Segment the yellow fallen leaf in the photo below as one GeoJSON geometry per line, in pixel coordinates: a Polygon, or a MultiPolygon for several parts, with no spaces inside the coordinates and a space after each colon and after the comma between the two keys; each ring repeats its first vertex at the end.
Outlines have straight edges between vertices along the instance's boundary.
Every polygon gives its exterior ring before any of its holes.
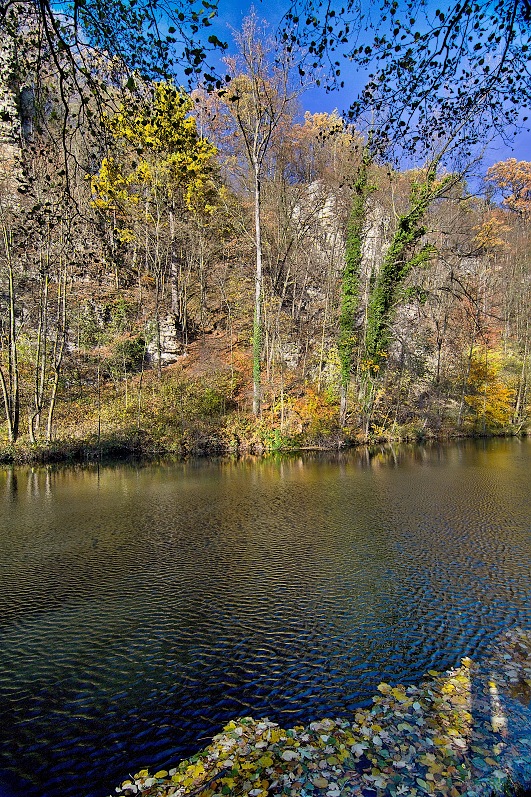
{"type": "Polygon", "coordinates": [[[433,740],[434,744],[438,746],[446,746],[448,743],[446,739],[442,737],[434,737],[433,740]]]}
{"type": "Polygon", "coordinates": [[[404,702],[408,699],[405,693],[396,687],[391,690],[391,694],[400,702],[404,702]]]}

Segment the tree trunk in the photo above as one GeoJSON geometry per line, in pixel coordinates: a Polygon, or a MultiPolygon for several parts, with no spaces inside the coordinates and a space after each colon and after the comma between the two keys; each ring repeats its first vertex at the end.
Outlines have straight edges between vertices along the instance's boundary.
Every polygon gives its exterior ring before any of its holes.
{"type": "Polygon", "coordinates": [[[47,345],[47,335],[48,287],[49,279],[47,271],[48,262],[46,264],[46,272],[42,277],[41,288],[39,302],[39,320],[37,338],[37,349],[35,359],[34,407],[29,416],[29,435],[31,444],[35,444],[39,432],[42,408],[45,389],[46,371],[47,345]]]}
{"type": "Polygon", "coordinates": [[[340,309],[338,350],[341,368],[340,379],[340,408],[339,421],[342,426],[346,423],[348,392],[356,347],[355,334],[356,321],[359,304],[359,287],[363,256],[363,240],[366,218],[368,197],[373,189],[368,180],[368,168],[370,164],[370,153],[366,147],[363,152],[354,189],[352,205],[347,226],[345,261],[341,283],[341,305],[340,309]]]}
{"type": "MultiPolygon", "coordinates": [[[[52,438],[53,424],[53,420],[65,347],[67,334],[67,305],[66,301],[67,285],[67,266],[65,263],[60,279],[58,290],[57,318],[56,333],[53,354],[52,363],[54,374],[48,410],[46,437],[46,442],[51,442],[52,438]]],[[[98,389],[99,387],[99,365],[98,367],[98,389]]]]}
{"type": "Polygon", "coordinates": [[[20,403],[18,358],[15,317],[15,289],[13,267],[11,256],[11,241],[8,231],[4,225],[3,234],[7,266],[8,284],[8,339],[7,343],[8,355],[8,374],[7,381],[0,367],[0,379],[6,414],[8,429],[8,440],[13,443],[18,439],[19,429],[20,403]]]}
{"type": "Polygon", "coordinates": [[[255,188],[255,231],[256,253],[255,294],[255,298],[252,342],[253,346],[253,414],[259,417],[261,408],[261,306],[262,284],[262,249],[261,226],[261,189],[259,165],[255,161],[254,166],[255,188]]]}

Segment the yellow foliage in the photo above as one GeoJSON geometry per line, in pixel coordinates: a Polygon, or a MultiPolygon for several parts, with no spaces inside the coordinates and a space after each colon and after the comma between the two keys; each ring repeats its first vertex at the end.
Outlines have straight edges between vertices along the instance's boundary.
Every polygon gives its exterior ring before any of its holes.
{"type": "Polygon", "coordinates": [[[401,690],[397,688],[390,689],[392,690],[390,691],[394,698],[400,702],[405,702],[408,700],[407,696],[404,691],[401,690]]]}
{"type": "Polygon", "coordinates": [[[492,251],[507,247],[507,241],[501,236],[511,229],[504,221],[502,217],[497,213],[493,213],[480,225],[474,228],[477,232],[475,238],[475,242],[479,248],[492,251]]]}
{"type": "Polygon", "coordinates": [[[514,158],[510,158],[505,161],[499,162],[490,167],[487,172],[486,181],[495,183],[504,195],[504,204],[511,210],[526,216],[531,212],[531,161],[518,161],[514,158]]]}
{"type": "Polygon", "coordinates": [[[473,351],[469,373],[465,401],[475,414],[477,420],[483,423],[490,428],[503,427],[509,423],[512,416],[516,392],[503,370],[504,363],[503,356],[499,351],[482,348],[477,348],[473,351]]]}
{"type": "MultiPolygon", "coordinates": [[[[118,220],[132,215],[140,204],[144,220],[150,216],[149,207],[156,206],[160,214],[161,204],[174,211],[208,215],[214,212],[220,199],[213,178],[216,147],[198,134],[195,118],[189,115],[194,103],[182,89],[178,89],[170,83],[161,82],[154,86],[152,96],[125,101],[108,124],[116,142],[117,154],[113,157],[103,158],[99,173],[91,178],[93,205],[103,211],[118,214],[118,220]]],[[[130,236],[124,229],[122,240],[130,240],[130,236]]]]}
{"type": "Polygon", "coordinates": [[[333,426],[337,417],[337,407],[330,403],[325,396],[316,392],[312,388],[307,388],[304,395],[294,401],[293,410],[300,418],[304,430],[310,435],[322,433],[327,433],[333,426]]]}
{"type": "MultiPolygon", "coordinates": [[[[115,138],[127,140],[137,150],[148,149],[162,154],[186,152],[199,140],[194,117],[188,116],[193,107],[193,102],[183,89],[177,88],[168,82],[160,82],[154,85],[151,97],[136,99],[132,98],[127,102],[122,103],[118,111],[109,122],[109,126],[115,138]]],[[[214,146],[204,142],[208,146],[215,150],[214,146]]]]}
{"type": "Polygon", "coordinates": [[[125,208],[128,203],[134,203],[138,202],[138,197],[131,195],[129,188],[134,181],[134,177],[124,175],[116,160],[112,158],[103,158],[99,173],[91,178],[91,186],[94,197],[93,205],[103,210],[118,211],[125,208]]]}

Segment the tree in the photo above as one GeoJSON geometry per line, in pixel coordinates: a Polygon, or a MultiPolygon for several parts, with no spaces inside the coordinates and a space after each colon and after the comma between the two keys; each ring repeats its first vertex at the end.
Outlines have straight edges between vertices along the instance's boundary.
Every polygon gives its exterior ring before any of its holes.
{"type": "Polygon", "coordinates": [[[286,365],[295,380],[295,363],[302,368],[297,378],[307,381],[316,379],[319,392],[324,379],[337,386],[336,372],[332,375],[329,367],[337,352],[338,294],[338,277],[344,269],[344,233],[348,218],[353,182],[359,165],[360,139],[337,113],[305,113],[304,123],[291,125],[272,148],[270,162],[264,182],[263,207],[265,250],[265,292],[268,312],[264,316],[265,354],[269,377],[276,360],[283,385],[286,365]],[[319,329],[320,344],[316,352],[313,339],[319,329]]]}
{"type": "Polygon", "coordinates": [[[0,382],[8,430],[8,438],[10,442],[16,442],[19,434],[20,410],[20,398],[19,373],[16,322],[16,295],[14,265],[12,231],[4,219],[2,225],[2,239],[3,249],[0,253],[0,258],[4,260],[6,266],[7,284],[7,317],[3,314],[6,319],[5,327],[2,331],[2,355],[5,350],[5,362],[3,356],[0,362],[0,382]]]}
{"type": "Polygon", "coordinates": [[[524,218],[528,218],[531,213],[531,162],[523,161],[517,161],[514,157],[505,161],[496,163],[487,170],[486,181],[495,185],[501,192],[503,196],[503,204],[512,211],[516,212],[524,218]]]}
{"type": "Polygon", "coordinates": [[[358,118],[365,112],[379,121],[380,143],[384,146],[394,145],[410,151],[428,150],[438,138],[446,137],[448,129],[460,129],[453,148],[466,153],[492,132],[508,137],[513,129],[527,118],[520,115],[531,107],[531,83],[529,77],[529,56],[531,44],[531,3],[527,0],[480,0],[434,5],[424,0],[383,0],[373,15],[360,0],[349,0],[342,5],[324,0],[295,0],[284,18],[282,35],[291,46],[307,46],[311,67],[316,68],[328,61],[330,68],[329,82],[334,86],[342,80],[339,53],[372,70],[359,99],[352,108],[353,117],[358,118]]]}
{"type": "Polygon", "coordinates": [[[353,200],[346,233],[345,265],[342,276],[341,289],[341,303],[339,323],[339,336],[338,349],[341,366],[340,389],[340,423],[344,425],[347,409],[347,393],[352,371],[354,350],[356,345],[355,334],[360,298],[360,279],[363,257],[363,242],[367,218],[367,198],[374,189],[369,180],[368,169],[370,162],[370,147],[364,146],[362,156],[354,186],[353,200]]]}
{"type": "Polygon", "coordinates": [[[123,243],[144,248],[144,264],[156,280],[155,321],[159,340],[159,297],[167,264],[169,268],[172,313],[179,331],[186,339],[188,331],[188,319],[185,294],[182,284],[185,227],[195,219],[211,216],[219,199],[215,165],[216,147],[199,134],[194,117],[190,113],[195,105],[185,92],[166,82],[159,82],[139,95],[131,94],[108,121],[115,145],[115,155],[103,159],[99,172],[92,179],[94,204],[112,230],[111,243],[117,239],[123,243]]]}
{"type": "Polygon", "coordinates": [[[3,89],[7,84],[19,116],[27,97],[31,97],[34,105],[43,108],[52,101],[61,123],[57,144],[63,152],[63,167],[67,173],[67,191],[71,177],[73,144],[78,130],[98,136],[100,147],[105,148],[105,118],[109,105],[116,104],[118,94],[125,89],[133,89],[139,79],[172,79],[177,73],[181,81],[183,71],[192,81],[200,72],[210,84],[219,79],[207,65],[209,53],[226,49],[226,45],[212,31],[211,27],[217,14],[217,0],[178,0],[175,4],[167,0],[111,0],[72,0],[71,4],[51,0],[0,0],[0,129],[8,120],[12,109],[4,107],[3,89]]]}
{"type": "Polygon", "coordinates": [[[428,209],[433,201],[442,195],[456,179],[454,175],[437,176],[437,167],[440,161],[436,158],[418,178],[413,179],[410,198],[410,206],[406,213],[399,215],[396,229],[377,276],[369,300],[365,346],[366,368],[369,374],[376,375],[380,369],[383,358],[387,357],[391,338],[390,326],[394,309],[398,301],[398,291],[408,274],[415,268],[426,264],[434,252],[434,246],[429,242],[421,243],[426,231],[424,220],[428,209]]]}
{"type": "Polygon", "coordinates": [[[261,401],[262,302],[263,281],[262,202],[262,182],[264,166],[273,140],[298,93],[290,86],[291,69],[293,60],[285,49],[278,52],[274,43],[266,39],[254,13],[244,20],[241,33],[235,36],[238,47],[238,57],[226,60],[231,79],[228,86],[220,91],[219,95],[236,125],[236,131],[252,174],[253,185],[256,269],[255,274],[255,296],[252,340],[253,352],[253,411],[255,415],[260,415],[261,401]]]}
{"type": "Polygon", "coordinates": [[[504,358],[499,351],[492,351],[487,346],[473,349],[467,382],[466,403],[473,413],[475,421],[482,432],[492,429],[508,426],[513,416],[516,391],[503,371],[504,358]]]}
{"type": "Polygon", "coordinates": [[[526,399],[529,384],[530,316],[529,219],[531,212],[531,163],[512,159],[497,163],[488,169],[486,179],[503,197],[503,204],[509,212],[498,209],[490,216],[497,222],[498,230],[503,223],[503,230],[505,234],[510,224],[510,232],[507,240],[502,240],[504,257],[509,269],[509,277],[506,282],[504,315],[507,338],[511,338],[521,359],[519,372],[513,422],[520,425],[526,415],[526,399]],[[497,215],[501,215],[502,219],[497,219],[497,215]]]}

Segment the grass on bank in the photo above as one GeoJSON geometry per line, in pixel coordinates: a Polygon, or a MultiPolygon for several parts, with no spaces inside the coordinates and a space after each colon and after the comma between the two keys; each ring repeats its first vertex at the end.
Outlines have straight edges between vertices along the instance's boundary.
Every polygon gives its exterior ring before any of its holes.
{"type": "Polygon", "coordinates": [[[301,381],[295,374],[283,375],[282,381],[264,381],[262,413],[258,419],[252,415],[249,364],[240,356],[238,370],[225,364],[215,371],[178,364],[164,368],[160,374],[154,368],[135,373],[111,373],[100,379],[100,372],[85,374],[83,379],[63,384],[54,417],[54,439],[50,442],[39,441],[31,446],[22,418],[22,434],[15,445],[8,444],[6,424],[0,437],[0,462],[58,461],[133,455],[148,456],[167,453],[179,456],[233,453],[258,453],[311,448],[336,449],[353,445],[380,442],[414,442],[463,436],[526,433],[526,425],[516,427],[507,422],[507,414],[486,423],[481,413],[483,405],[468,402],[462,425],[457,425],[458,407],[450,404],[420,413],[412,400],[409,407],[388,385],[387,392],[382,387],[371,409],[371,419],[367,422],[354,390],[349,397],[349,412],[344,426],[339,424],[339,387],[333,384],[323,385],[301,381]],[[399,419],[398,404],[401,400],[403,408],[399,419]]]}

